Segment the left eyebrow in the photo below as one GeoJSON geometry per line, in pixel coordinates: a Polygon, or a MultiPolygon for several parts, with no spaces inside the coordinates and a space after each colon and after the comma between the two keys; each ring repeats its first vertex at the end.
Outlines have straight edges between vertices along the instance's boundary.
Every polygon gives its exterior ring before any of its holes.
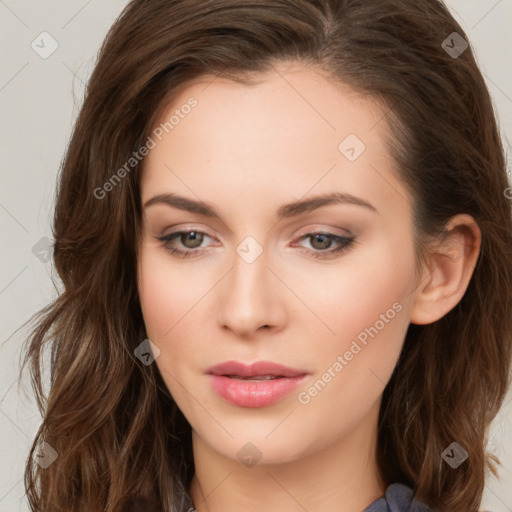
{"type": "Polygon", "coordinates": [[[375,213],[378,213],[377,209],[369,202],[361,198],[349,194],[337,192],[333,192],[333,193],[315,196],[311,198],[294,202],[281,206],[278,210],[278,219],[282,219],[292,217],[306,212],[313,211],[327,205],[342,204],[354,205],[366,208],[375,213]]]}
{"type": "MultiPolygon", "coordinates": [[[[377,213],[377,209],[367,201],[361,198],[349,194],[337,192],[321,195],[310,198],[289,203],[281,206],[277,212],[277,218],[280,220],[300,215],[300,214],[316,210],[324,206],[339,204],[356,205],[377,213]]],[[[172,193],[158,194],[144,203],[145,209],[155,204],[163,203],[177,208],[209,217],[220,219],[221,217],[211,205],[202,201],[198,201],[172,193]]]]}

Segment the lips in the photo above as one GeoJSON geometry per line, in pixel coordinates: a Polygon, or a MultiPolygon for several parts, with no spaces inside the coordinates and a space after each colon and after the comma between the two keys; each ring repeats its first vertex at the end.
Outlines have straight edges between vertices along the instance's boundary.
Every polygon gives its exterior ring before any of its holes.
{"type": "Polygon", "coordinates": [[[279,401],[303,383],[306,378],[307,372],[283,366],[276,363],[265,361],[258,362],[250,365],[235,361],[229,361],[212,367],[206,372],[213,390],[224,399],[234,405],[247,408],[256,408],[268,406],[279,401]]]}
{"type": "Polygon", "coordinates": [[[230,377],[242,379],[265,380],[270,380],[274,378],[290,378],[299,377],[304,375],[308,372],[298,370],[268,361],[261,361],[249,365],[236,361],[227,361],[214,366],[208,369],[206,373],[214,375],[230,377]]]}

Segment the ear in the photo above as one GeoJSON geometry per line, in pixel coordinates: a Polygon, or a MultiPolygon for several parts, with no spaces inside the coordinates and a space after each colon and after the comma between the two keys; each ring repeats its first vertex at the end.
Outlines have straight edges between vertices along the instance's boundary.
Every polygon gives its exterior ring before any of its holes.
{"type": "Polygon", "coordinates": [[[429,247],[420,283],[415,290],[410,315],[410,323],[421,325],[433,323],[444,316],[458,304],[466,291],[477,262],[481,244],[481,232],[475,220],[467,214],[460,214],[451,218],[446,227],[446,233],[441,240],[436,242],[429,247]]]}

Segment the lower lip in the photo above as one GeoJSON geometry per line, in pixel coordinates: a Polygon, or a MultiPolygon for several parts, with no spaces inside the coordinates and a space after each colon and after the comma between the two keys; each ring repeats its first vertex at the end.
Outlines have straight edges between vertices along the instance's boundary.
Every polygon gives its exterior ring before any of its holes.
{"type": "Polygon", "coordinates": [[[267,406],[274,403],[299,386],[304,380],[306,375],[299,376],[291,378],[286,377],[269,380],[251,381],[209,374],[210,381],[213,389],[221,396],[232,404],[243,407],[255,408],[267,406]]]}

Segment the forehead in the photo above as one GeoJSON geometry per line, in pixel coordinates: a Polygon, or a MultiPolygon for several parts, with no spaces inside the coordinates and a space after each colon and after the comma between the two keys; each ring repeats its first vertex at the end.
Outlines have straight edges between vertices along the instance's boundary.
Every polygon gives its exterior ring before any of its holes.
{"type": "MultiPolygon", "coordinates": [[[[157,125],[165,124],[176,113],[187,109],[187,102],[193,97],[197,104],[190,113],[180,117],[180,128],[172,127],[175,134],[189,135],[187,126],[193,125],[194,132],[198,137],[203,135],[201,141],[203,145],[212,140],[212,149],[216,147],[217,137],[226,139],[231,137],[232,143],[237,143],[246,133],[251,135],[251,147],[263,142],[273,142],[272,147],[285,143],[287,139],[298,141],[301,136],[325,140],[325,146],[334,144],[348,131],[362,136],[383,117],[383,110],[377,98],[366,93],[357,91],[328,75],[322,70],[297,64],[286,64],[282,63],[271,72],[250,76],[254,83],[249,85],[218,77],[206,75],[182,85],[162,110],[157,125]],[[189,116],[193,121],[183,122],[189,116]]],[[[378,137],[371,137],[374,145],[378,137]]]]}
{"type": "Polygon", "coordinates": [[[303,196],[311,189],[318,193],[345,185],[355,195],[368,196],[373,188],[381,189],[381,203],[395,199],[399,185],[393,177],[393,164],[385,147],[383,133],[386,127],[383,109],[377,100],[367,94],[358,92],[314,69],[296,65],[278,67],[272,72],[258,78],[259,82],[250,86],[218,77],[204,76],[184,85],[163,111],[155,127],[160,127],[160,138],[144,162],[142,189],[146,200],[151,193],[162,192],[158,189],[164,184],[169,188],[184,191],[188,188],[200,195],[220,188],[246,196],[249,202],[260,194],[279,196],[282,202],[303,196]],[[189,109],[191,97],[196,105],[189,109]]]}

